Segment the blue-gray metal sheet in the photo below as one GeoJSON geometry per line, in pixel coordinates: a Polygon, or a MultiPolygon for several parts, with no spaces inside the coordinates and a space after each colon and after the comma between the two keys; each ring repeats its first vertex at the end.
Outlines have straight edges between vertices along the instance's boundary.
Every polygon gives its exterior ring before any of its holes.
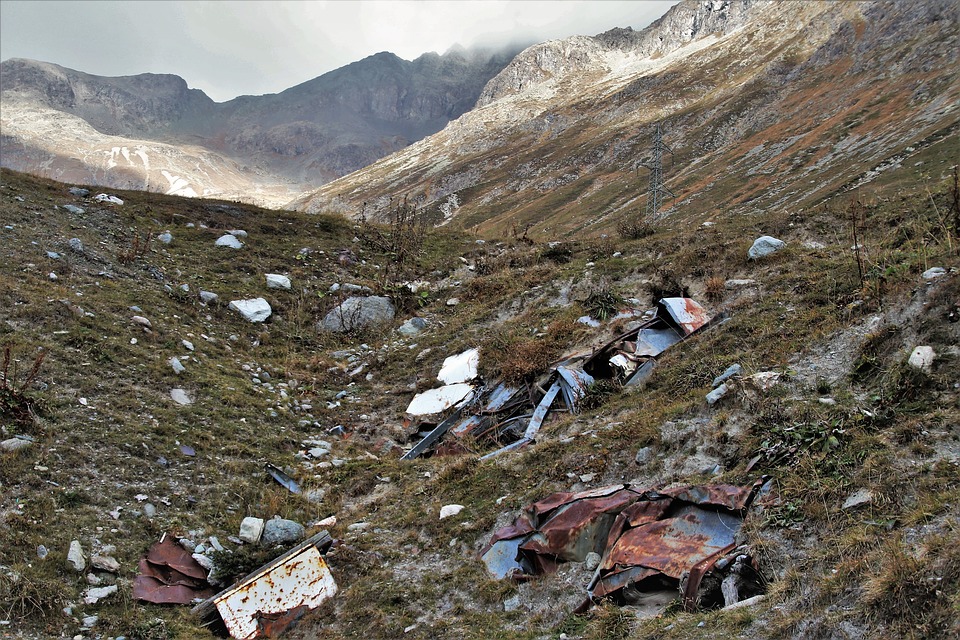
{"type": "Polygon", "coordinates": [[[524,434],[524,438],[528,440],[532,440],[541,427],[542,423],[546,416],[556,397],[560,392],[562,383],[558,380],[553,383],[538,405],[524,434]]]}
{"type": "Polygon", "coordinates": [[[512,539],[505,539],[497,541],[481,558],[486,565],[489,572],[498,579],[502,579],[515,570],[523,571],[523,567],[518,560],[519,552],[519,546],[525,542],[529,536],[522,536],[512,539]]]}
{"type": "Polygon", "coordinates": [[[594,378],[583,370],[564,367],[558,367],[557,371],[568,410],[572,413],[576,412],[576,406],[579,401],[585,394],[588,387],[594,383],[594,378]]]}
{"type": "Polygon", "coordinates": [[[636,340],[636,349],[634,355],[639,356],[656,357],[670,347],[681,341],[681,337],[673,328],[667,327],[662,328],[649,328],[641,329],[636,340]]]}
{"type": "Polygon", "coordinates": [[[417,458],[442,437],[460,418],[463,409],[459,409],[445,419],[432,430],[416,445],[408,452],[401,457],[401,460],[411,460],[417,458]]]}
{"type": "Polygon", "coordinates": [[[517,450],[533,441],[528,438],[522,438],[502,448],[487,454],[481,457],[480,460],[487,460],[507,452],[517,450]]]}

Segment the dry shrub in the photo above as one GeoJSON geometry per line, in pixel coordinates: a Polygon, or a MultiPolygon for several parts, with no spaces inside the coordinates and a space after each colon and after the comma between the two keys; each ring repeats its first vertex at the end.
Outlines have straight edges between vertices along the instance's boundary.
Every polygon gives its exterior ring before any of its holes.
{"type": "Polygon", "coordinates": [[[725,280],[718,276],[712,276],[707,279],[705,286],[705,294],[707,299],[712,302],[718,302],[722,300],[725,292],[725,280]]]}

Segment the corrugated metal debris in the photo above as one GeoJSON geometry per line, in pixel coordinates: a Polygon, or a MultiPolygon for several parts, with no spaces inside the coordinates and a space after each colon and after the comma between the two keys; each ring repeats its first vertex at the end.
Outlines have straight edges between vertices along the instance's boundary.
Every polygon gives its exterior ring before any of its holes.
{"type": "Polygon", "coordinates": [[[221,592],[193,609],[207,627],[222,622],[231,636],[239,640],[250,640],[263,637],[276,637],[305,614],[337,593],[337,585],[322,555],[333,544],[328,532],[324,531],[313,536],[285,554],[247,576],[234,586],[221,592]]]}
{"type": "MultiPolygon", "coordinates": [[[[615,379],[624,384],[638,384],[652,374],[656,358],[666,350],[708,325],[712,319],[699,304],[689,298],[663,298],[638,326],[597,349],[584,353],[568,354],[539,385],[511,386],[500,383],[485,385],[477,379],[479,355],[475,348],[446,359],[438,378],[447,385],[415,396],[407,410],[407,426],[417,423],[420,441],[401,458],[409,461],[438,448],[439,441],[449,432],[460,438],[467,436],[494,443],[500,447],[482,457],[488,459],[526,446],[533,442],[550,412],[566,411],[575,414],[579,402],[596,379],[615,379]]],[[[457,450],[453,445],[442,448],[457,450]]]]}
{"type": "MultiPolygon", "coordinates": [[[[590,600],[609,597],[621,603],[639,600],[647,593],[658,593],[669,587],[682,596],[688,609],[703,604],[723,604],[719,579],[711,581],[706,593],[703,588],[705,577],[725,567],[732,559],[723,560],[737,549],[735,537],[752,502],[766,480],[762,479],[751,485],[742,487],[723,484],[683,487],[663,490],[636,489],[627,485],[615,485],[578,493],[557,493],[526,507],[514,523],[495,532],[480,556],[495,577],[519,580],[555,571],[558,563],[581,561],[592,551],[601,554],[601,562],[586,590],[590,600]]],[[[741,557],[738,572],[753,562],[745,554],[734,554],[741,557]]],[[[751,595],[749,584],[745,580],[742,595],[751,595]]]]}
{"type": "Polygon", "coordinates": [[[133,595],[135,599],[158,604],[187,604],[197,599],[209,598],[214,592],[207,580],[207,571],[193,559],[189,551],[180,546],[174,537],[164,534],[159,541],[151,546],[146,556],[139,561],[139,574],[133,581],[133,595]]]}

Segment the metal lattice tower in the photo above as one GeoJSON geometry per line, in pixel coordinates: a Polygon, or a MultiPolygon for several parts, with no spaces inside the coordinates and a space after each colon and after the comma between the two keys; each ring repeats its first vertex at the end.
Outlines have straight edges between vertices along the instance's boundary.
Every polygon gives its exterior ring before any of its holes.
{"type": "Polygon", "coordinates": [[[646,207],[646,220],[653,220],[656,216],[663,201],[664,197],[676,197],[663,183],[663,169],[662,165],[664,152],[673,154],[672,150],[663,141],[661,127],[661,123],[657,123],[653,152],[653,156],[651,162],[643,164],[651,170],[648,197],[646,207]]]}

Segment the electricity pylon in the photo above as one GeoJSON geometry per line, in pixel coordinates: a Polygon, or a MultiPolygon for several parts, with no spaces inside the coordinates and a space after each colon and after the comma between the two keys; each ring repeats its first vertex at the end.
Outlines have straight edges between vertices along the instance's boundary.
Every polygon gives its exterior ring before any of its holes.
{"type": "Polygon", "coordinates": [[[663,141],[660,121],[657,124],[653,150],[653,156],[651,162],[643,164],[650,170],[649,192],[646,207],[646,219],[650,221],[654,220],[665,197],[676,197],[663,183],[663,169],[662,165],[664,151],[673,155],[672,150],[663,141]]]}

